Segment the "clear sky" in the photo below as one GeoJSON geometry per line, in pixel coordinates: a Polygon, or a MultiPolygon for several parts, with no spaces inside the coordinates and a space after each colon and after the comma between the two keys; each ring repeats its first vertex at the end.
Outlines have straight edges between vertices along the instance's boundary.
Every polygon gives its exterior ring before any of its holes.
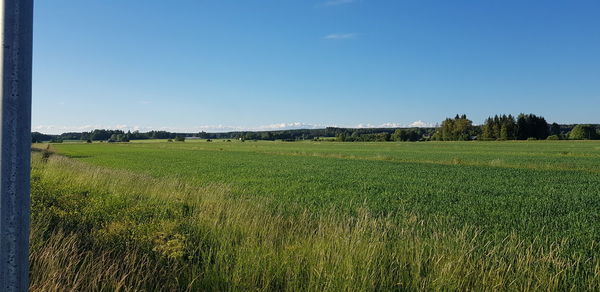
{"type": "Polygon", "coordinates": [[[161,129],[188,132],[335,126],[423,125],[434,124],[457,113],[465,113],[477,124],[492,114],[530,112],[545,116],[549,122],[570,123],[600,123],[600,1],[458,0],[314,0],[176,0],[38,0],[35,7],[33,101],[33,130],[49,133],[89,130],[94,128],[161,129]]]}

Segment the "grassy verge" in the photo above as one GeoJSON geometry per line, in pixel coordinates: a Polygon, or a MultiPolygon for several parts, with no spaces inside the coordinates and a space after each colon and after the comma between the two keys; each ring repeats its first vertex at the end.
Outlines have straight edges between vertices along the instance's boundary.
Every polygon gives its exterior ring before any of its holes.
{"type": "Polygon", "coordinates": [[[597,247],[592,243],[587,253],[565,254],[562,249],[571,238],[556,242],[537,244],[522,240],[518,234],[487,241],[480,240],[480,231],[470,227],[450,228],[444,218],[423,220],[414,214],[400,214],[378,216],[365,208],[358,208],[352,217],[336,211],[313,213],[309,209],[291,213],[270,209],[267,199],[248,199],[232,196],[228,186],[216,184],[199,187],[177,179],[156,178],[136,173],[93,166],[44,151],[33,152],[32,179],[31,287],[33,291],[95,290],[319,290],[339,291],[346,290],[590,290],[600,289],[600,262],[594,251],[597,247]]]}

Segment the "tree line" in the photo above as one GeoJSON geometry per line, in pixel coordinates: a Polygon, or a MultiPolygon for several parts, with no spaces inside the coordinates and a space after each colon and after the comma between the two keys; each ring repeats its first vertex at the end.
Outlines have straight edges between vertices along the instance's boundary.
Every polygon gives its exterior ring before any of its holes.
{"type": "Polygon", "coordinates": [[[386,131],[374,133],[360,133],[363,132],[359,130],[343,132],[336,134],[336,141],[341,142],[374,142],[397,141],[420,141],[426,139],[423,137],[428,137],[433,131],[433,129],[427,128],[412,128],[408,129],[396,129],[392,131],[386,131]]]}
{"type": "Polygon", "coordinates": [[[579,140],[590,139],[588,140],[600,139],[600,127],[597,125],[584,124],[572,125],[560,125],[556,123],[548,124],[545,118],[534,114],[522,114],[515,117],[511,115],[497,115],[487,118],[482,126],[474,126],[471,120],[468,119],[466,115],[457,115],[453,118],[446,118],[431,138],[431,140],[448,141],[487,140],[542,140],[546,139],[553,140],[563,140],[568,139],[579,140]]]}
{"type": "Polygon", "coordinates": [[[432,133],[435,129],[431,128],[398,129],[396,128],[358,128],[360,129],[348,128],[328,127],[324,129],[304,129],[269,131],[242,131],[215,133],[200,132],[198,133],[176,133],[164,131],[151,131],[143,133],[138,131],[107,130],[101,129],[95,130],[88,132],[71,132],[58,135],[49,135],[36,132],[32,133],[32,142],[43,142],[78,141],[76,140],[89,141],[126,142],[132,140],[157,139],[169,139],[177,141],[183,138],[198,138],[210,140],[220,139],[251,140],[277,140],[288,141],[311,140],[319,140],[323,138],[333,138],[346,137],[340,141],[417,141],[425,135],[432,133]]]}
{"type": "Polygon", "coordinates": [[[49,135],[37,132],[32,133],[32,142],[61,142],[67,140],[122,142],[127,142],[131,140],[158,139],[166,139],[181,141],[191,137],[211,140],[216,139],[297,141],[302,140],[319,140],[326,138],[341,142],[427,141],[509,140],[547,139],[552,140],[574,139],[579,140],[589,140],[600,139],[600,125],[583,124],[575,125],[560,125],[556,123],[548,124],[544,117],[531,114],[520,114],[516,117],[509,115],[497,115],[487,118],[483,125],[475,125],[465,114],[457,115],[453,118],[448,118],[441,122],[440,127],[422,128],[350,128],[328,127],[324,129],[307,129],[268,131],[242,131],[215,133],[200,132],[196,133],[177,133],[165,131],[151,131],[147,132],[99,129],[87,132],[71,132],[58,135],[49,135]]]}
{"type": "Polygon", "coordinates": [[[175,139],[179,137],[193,136],[193,134],[183,133],[174,133],[166,131],[151,131],[143,133],[138,131],[131,131],[115,130],[97,129],[89,132],[70,132],[57,135],[50,135],[37,132],[32,132],[32,142],[61,142],[66,140],[73,141],[81,140],[82,141],[96,141],[119,142],[128,142],[131,140],[158,139],[175,139]]]}

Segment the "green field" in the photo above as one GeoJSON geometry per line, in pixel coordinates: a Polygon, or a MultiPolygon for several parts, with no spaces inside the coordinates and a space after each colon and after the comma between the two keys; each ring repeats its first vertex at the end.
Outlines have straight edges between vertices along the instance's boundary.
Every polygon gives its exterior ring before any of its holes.
{"type": "Polygon", "coordinates": [[[44,151],[35,151],[32,175],[33,247],[32,258],[40,257],[32,266],[32,288],[42,290],[68,288],[83,277],[93,278],[107,289],[155,289],[159,287],[182,290],[212,289],[229,290],[427,290],[432,289],[513,290],[600,289],[600,148],[600,142],[586,141],[436,142],[413,143],[247,142],[217,140],[171,143],[156,141],[116,144],[97,143],[91,144],[74,143],[52,144],[49,149],[59,155],[44,151]],[[84,273],[72,279],[65,276],[49,284],[45,270],[63,265],[77,266],[79,270],[105,269],[112,272],[105,274],[84,273]],[[156,276],[144,280],[141,270],[124,277],[121,271],[132,268],[91,259],[130,257],[156,276]],[[59,243],[73,235],[72,249],[57,263],[40,255],[48,252],[44,246],[65,249],[59,243]],[[89,263],[77,262],[69,252],[89,254],[89,263]]]}

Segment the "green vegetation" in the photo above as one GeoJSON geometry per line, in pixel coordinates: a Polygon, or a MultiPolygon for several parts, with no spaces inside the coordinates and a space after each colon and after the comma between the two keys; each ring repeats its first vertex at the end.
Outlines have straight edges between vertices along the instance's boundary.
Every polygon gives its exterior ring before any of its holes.
{"type": "Polygon", "coordinates": [[[520,114],[517,119],[516,126],[516,139],[523,140],[533,138],[540,140],[546,139],[549,134],[550,130],[547,121],[543,117],[532,114],[520,114]]]}
{"type": "Polygon", "coordinates": [[[93,143],[66,143],[50,145],[60,156],[41,149],[34,153],[32,172],[32,289],[40,291],[73,289],[80,290],[101,289],[170,290],[445,290],[600,290],[600,158],[600,142],[592,141],[429,142],[425,143],[246,142],[190,141],[183,143],[158,142],[119,144],[93,143]]]}
{"type": "Polygon", "coordinates": [[[434,136],[437,140],[452,141],[458,141],[471,140],[471,137],[478,135],[480,140],[541,140],[545,139],[551,134],[557,136],[549,140],[558,140],[561,129],[559,125],[555,123],[550,127],[544,118],[531,114],[520,114],[516,119],[511,115],[505,115],[489,117],[481,127],[477,127],[473,126],[471,121],[467,119],[466,115],[457,116],[453,119],[446,119],[434,136]]]}
{"type": "Polygon", "coordinates": [[[600,139],[600,135],[596,129],[596,128],[590,125],[580,125],[582,124],[575,126],[569,135],[569,138],[575,140],[593,140],[600,139]]]}
{"type": "MultiPolygon", "coordinates": [[[[130,141],[129,136],[130,135],[122,134],[112,134],[108,140],[106,141],[109,142],[128,142],[130,141]]],[[[91,141],[90,139],[86,139],[86,141],[91,141]]]]}
{"type": "Polygon", "coordinates": [[[64,133],[60,135],[48,135],[36,132],[32,133],[32,142],[81,141],[127,142],[134,140],[167,139],[181,141],[187,137],[191,137],[209,140],[217,139],[228,140],[234,139],[244,141],[248,140],[287,141],[318,141],[333,140],[339,142],[373,142],[396,141],[462,141],[475,140],[543,140],[550,136],[550,140],[561,140],[565,139],[584,140],[600,139],[600,125],[560,125],[556,123],[549,125],[543,117],[532,114],[519,114],[516,119],[511,115],[498,115],[488,118],[483,125],[476,125],[463,114],[444,120],[439,128],[426,127],[422,128],[417,127],[409,128],[348,128],[328,127],[324,129],[304,129],[269,131],[251,131],[216,133],[173,133],[165,131],[150,131],[145,133],[117,130],[94,130],[90,132],[72,133],[64,133]]]}
{"type": "Polygon", "coordinates": [[[507,115],[497,116],[487,118],[482,128],[482,138],[485,140],[512,140],[516,139],[518,127],[516,121],[512,115],[505,116],[507,115]]]}
{"type": "Polygon", "coordinates": [[[440,127],[433,136],[433,140],[448,141],[465,141],[472,140],[472,137],[477,135],[477,128],[473,126],[472,121],[468,119],[466,115],[464,114],[459,117],[458,113],[454,119],[448,118],[442,122],[440,127]]]}

